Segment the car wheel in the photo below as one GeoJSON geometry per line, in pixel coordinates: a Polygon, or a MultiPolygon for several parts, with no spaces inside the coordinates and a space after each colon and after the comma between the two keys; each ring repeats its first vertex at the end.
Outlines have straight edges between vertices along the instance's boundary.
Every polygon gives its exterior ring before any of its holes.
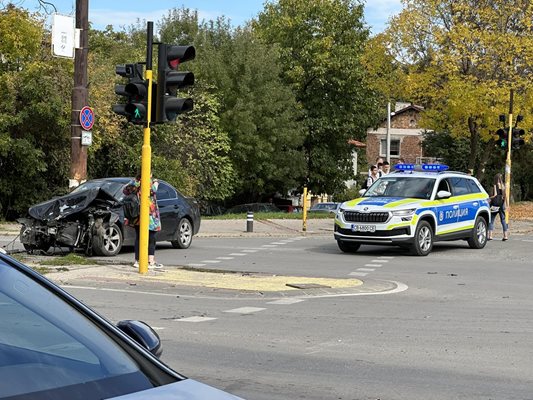
{"type": "Polygon", "coordinates": [[[338,240],[337,243],[340,250],[346,253],[355,253],[360,248],[360,244],[358,243],[353,243],[340,240],[338,240]]]}
{"type": "Polygon", "coordinates": [[[414,243],[411,248],[412,254],[419,256],[427,256],[431,252],[433,244],[433,231],[430,224],[426,221],[421,221],[418,225],[416,229],[414,239],[414,243]]]}
{"type": "Polygon", "coordinates": [[[109,256],[116,256],[120,251],[122,247],[123,243],[123,236],[121,231],[118,225],[114,224],[110,225],[106,223],[104,226],[103,234],[98,234],[93,237],[93,250],[96,255],[109,256]]]}
{"type": "Polygon", "coordinates": [[[487,222],[483,217],[479,216],[476,219],[474,227],[471,236],[468,240],[469,247],[475,249],[480,249],[484,248],[487,242],[487,222]]]}
{"type": "Polygon", "coordinates": [[[177,240],[172,240],[171,243],[173,248],[180,249],[187,249],[191,245],[193,234],[193,230],[191,222],[186,218],[182,218],[179,223],[178,227],[177,236],[177,240]]]}

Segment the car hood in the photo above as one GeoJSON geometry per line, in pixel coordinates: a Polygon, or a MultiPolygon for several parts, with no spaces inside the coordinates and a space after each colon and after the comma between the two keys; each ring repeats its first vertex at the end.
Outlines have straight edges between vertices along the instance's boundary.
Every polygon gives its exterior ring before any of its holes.
{"type": "Polygon", "coordinates": [[[243,400],[243,399],[191,379],[186,379],[178,382],[126,395],[112,398],[116,400],[203,400],[243,400]]]}
{"type": "Polygon", "coordinates": [[[362,197],[347,202],[343,204],[343,207],[348,208],[371,207],[377,207],[394,208],[400,206],[408,206],[412,204],[416,204],[419,205],[422,200],[421,199],[400,197],[362,197]]]}
{"type": "Polygon", "coordinates": [[[52,199],[35,205],[29,208],[28,212],[31,217],[40,220],[46,221],[56,219],[64,218],[72,214],[77,213],[86,209],[96,200],[102,200],[110,202],[116,202],[117,200],[106,191],[98,188],[94,188],[81,192],[73,193],[52,199]]]}

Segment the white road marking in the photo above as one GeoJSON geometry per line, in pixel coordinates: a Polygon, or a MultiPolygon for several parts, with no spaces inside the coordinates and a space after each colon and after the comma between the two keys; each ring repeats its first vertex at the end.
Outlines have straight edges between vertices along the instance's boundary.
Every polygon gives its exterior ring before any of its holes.
{"type": "Polygon", "coordinates": [[[267,309],[266,308],[248,307],[241,307],[239,308],[223,311],[224,312],[229,313],[248,314],[249,314],[267,309]]]}
{"type": "Polygon", "coordinates": [[[151,326],[152,329],[157,331],[159,330],[163,330],[166,328],[164,327],[159,327],[151,326]]]}
{"type": "Polygon", "coordinates": [[[273,242],[270,244],[275,245],[283,245],[288,243],[285,242],[273,242]]]}
{"type": "Polygon", "coordinates": [[[248,254],[244,253],[231,253],[228,255],[233,256],[244,256],[248,254]]]}
{"type": "Polygon", "coordinates": [[[235,258],[233,257],[217,257],[217,259],[222,260],[231,260],[235,258]]]}
{"type": "Polygon", "coordinates": [[[274,300],[276,301],[267,302],[267,304],[285,305],[289,305],[305,301],[303,299],[291,298],[282,298],[284,299],[274,300]]]}
{"type": "Polygon", "coordinates": [[[264,245],[261,247],[268,248],[274,248],[278,246],[276,245],[264,245]]]}
{"type": "Polygon", "coordinates": [[[191,316],[193,317],[188,317],[184,318],[174,319],[174,321],[181,322],[204,322],[212,320],[216,320],[217,318],[208,317],[196,316],[191,316]]]}
{"type": "Polygon", "coordinates": [[[255,253],[259,251],[260,250],[251,249],[249,250],[241,250],[241,252],[246,253],[255,253]]]}
{"type": "Polygon", "coordinates": [[[348,274],[351,276],[360,276],[362,277],[368,275],[368,273],[360,272],[352,272],[348,274]]]}
{"type": "Polygon", "coordinates": [[[339,294],[330,294],[313,296],[312,298],[328,298],[343,297],[362,296],[383,295],[394,294],[402,292],[407,290],[408,286],[403,283],[395,281],[386,281],[391,282],[397,285],[397,287],[393,289],[381,292],[371,292],[361,293],[339,294]]]}
{"type": "Polygon", "coordinates": [[[396,257],[390,256],[380,256],[377,258],[382,259],[393,259],[396,257]]]}
{"type": "Polygon", "coordinates": [[[388,261],[389,260],[381,259],[375,259],[370,261],[373,263],[387,263],[388,261]]]}
{"type": "Polygon", "coordinates": [[[380,264],[365,264],[365,267],[382,267],[382,265],[380,264]]]}
{"type": "Polygon", "coordinates": [[[357,271],[371,272],[376,270],[373,268],[358,268],[357,271]]]}
{"type": "Polygon", "coordinates": [[[202,267],[206,265],[207,264],[197,263],[189,263],[191,264],[187,264],[187,266],[192,267],[202,267]]]}
{"type": "MultiPolygon", "coordinates": [[[[176,293],[165,293],[145,291],[126,289],[119,289],[96,287],[72,285],[61,285],[66,290],[77,289],[82,290],[112,292],[128,294],[146,295],[158,297],[169,297],[176,298],[176,293]]],[[[399,293],[408,289],[407,285],[403,283],[395,281],[384,281],[393,283],[397,285],[397,287],[393,289],[380,292],[354,293],[329,294],[323,295],[301,296],[298,298],[305,300],[316,298],[345,297],[376,295],[385,295],[399,293]]],[[[250,299],[245,297],[240,298],[236,297],[227,298],[216,296],[188,295],[180,294],[179,297],[184,298],[199,298],[220,301],[220,299],[236,301],[250,301],[250,299]]]]}
{"type": "Polygon", "coordinates": [[[222,262],[219,260],[203,260],[202,263],[213,264],[222,262]]]}

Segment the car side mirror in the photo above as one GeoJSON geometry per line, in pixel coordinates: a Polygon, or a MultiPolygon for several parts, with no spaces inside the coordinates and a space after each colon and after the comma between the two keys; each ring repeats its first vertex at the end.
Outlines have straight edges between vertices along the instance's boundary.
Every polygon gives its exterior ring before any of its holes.
{"type": "Polygon", "coordinates": [[[157,333],[147,324],[141,321],[133,320],[124,320],[117,323],[117,327],[132,339],[149,351],[158,358],[162,355],[162,346],[161,341],[157,333]]]}
{"type": "Polygon", "coordinates": [[[451,197],[451,193],[448,191],[445,190],[441,190],[437,192],[437,199],[446,199],[451,197]]]}

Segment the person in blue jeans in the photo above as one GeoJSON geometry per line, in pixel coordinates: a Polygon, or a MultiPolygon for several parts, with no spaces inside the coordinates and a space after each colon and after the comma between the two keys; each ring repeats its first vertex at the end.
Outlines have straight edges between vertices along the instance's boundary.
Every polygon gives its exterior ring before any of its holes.
{"type": "Polygon", "coordinates": [[[497,211],[491,211],[491,220],[489,226],[488,235],[487,239],[492,241],[493,237],[494,225],[494,221],[499,214],[501,223],[503,230],[503,241],[508,240],[509,234],[508,229],[509,229],[508,225],[505,220],[505,212],[508,207],[508,200],[505,195],[506,191],[501,172],[495,175],[492,193],[490,197],[491,206],[491,210],[497,209],[497,211]]]}

